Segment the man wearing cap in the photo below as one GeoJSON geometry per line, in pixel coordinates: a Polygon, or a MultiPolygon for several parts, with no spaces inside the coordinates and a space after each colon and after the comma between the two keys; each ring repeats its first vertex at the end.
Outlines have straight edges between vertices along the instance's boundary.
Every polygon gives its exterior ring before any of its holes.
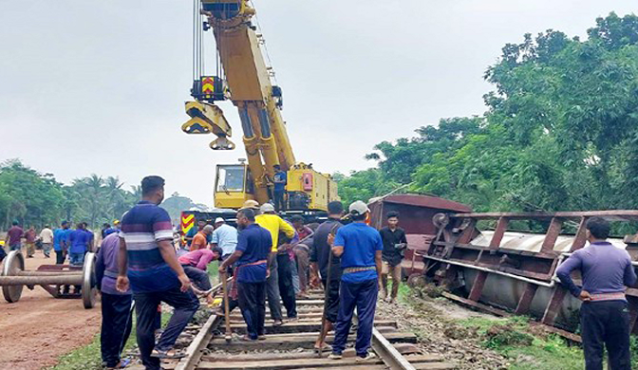
{"type": "Polygon", "coordinates": [[[63,221],[61,224],[61,228],[57,228],[54,232],[53,243],[53,247],[56,254],[56,264],[64,264],[64,263],[69,246],[69,236],[70,232],[69,227],[69,222],[63,221]]]}
{"type": "Polygon", "coordinates": [[[218,217],[215,221],[215,229],[212,234],[212,238],[211,242],[213,247],[217,247],[221,248],[222,252],[222,261],[228,258],[235,250],[237,243],[237,230],[233,227],[226,224],[224,218],[218,217]]]}
{"type": "Polygon", "coordinates": [[[335,235],[332,249],[334,255],[341,258],[341,266],[342,270],[340,292],[340,303],[333,345],[333,352],[330,356],[331,359],[341,359],[346,344],[352,321],[353,312],[356,306],[358,315],[358,326],[355,346],[357,361],[368,359],[375,356],[367,351],[370,347],[378,290],[378,277],[381,273],[383,244],[380,234],[374,229],[364,223],[369,212],[367,205],[361,201],[356,201],[350,205],[349,210],[353,223],[340,228],[335,235]]]}
{"type": "Polygon", "coordinates": [[[202,230],[195,235],[192,242],[190,247],[190,251],[194,251],[200,249],[207,249],[208,245],[208,236],[212,234],[215,228],[211,225],[206,225],[202,230]]]}
{"type": "MultiPolygon", "coordinates": [[[[269,276],[267,280],[267,294],[269,307],[271,312],[271,316],[274,321],[275,326],[281,325],[283,317],[280,303],[281,297],[279,287],[277,256],[277,248],[279,244],[279,235],[281,231],[288,239],[292,239],[296,235],[293,227],[275,214],[275,210],[273,205],[267,202],[261,206],[260,210],[262,214],[256,216],[256,223],[269,231],[272,237],[272,242],[271,253],[269,256],[269,276]]],[[[290,318],[296,318],[296,312],[287,312],[290,318]]],[[[292,291],[292,297],[295,297],[294,291],[292,291]]],[[[285,294],[289,294],[287,291],[285,294]]]]}

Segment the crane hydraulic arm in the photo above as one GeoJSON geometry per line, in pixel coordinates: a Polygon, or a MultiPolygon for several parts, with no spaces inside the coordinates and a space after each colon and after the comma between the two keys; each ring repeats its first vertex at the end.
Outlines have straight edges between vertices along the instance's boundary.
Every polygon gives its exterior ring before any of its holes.
{"type": "Polygon", "coordinates": [[[214,150],[234,149],[235,144],[230,141],[232,130],[222,111],[214,102],[229,99],[239,111],[248,164],[245,173],[236,170],[243,168],[233,165],[233,171],[218,165],[215,199],[217,208],[239,208],[246,199],[256,199],[260,204],[271,200],[271,188],[275,164],[288,173],[288,208],[295,210],[325,210],[329,201],[338,199],[336,185],[330,176],[314,171],[311,166],[296,162],[281,111],[283,104],[282,89],[271,82],[272,71],[266,64],[261,48],[263,41],[252,22],[255,12],[247,0],[195,0],[196,7],[195,11],[199,14],[201,22],[196,18],[196,27],[201,27],[203,32],[212,30],[217,48],[217,57],[220,67],[217,71],[223,76],[208,76],[196,75],[191,94],[197,100],[186,103],[186,112],[192,118],[181,127],[184,132],[193,134],[212,133],[219,137],[209,145],[214,150]]]}

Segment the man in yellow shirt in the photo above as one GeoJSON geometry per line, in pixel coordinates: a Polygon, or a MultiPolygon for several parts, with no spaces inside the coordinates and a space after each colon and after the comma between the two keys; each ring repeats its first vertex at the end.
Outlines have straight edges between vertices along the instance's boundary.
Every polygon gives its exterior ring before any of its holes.
{"type": "MultiPolygon", "coordinates": [[[[272,237],[273,243],[269,257],[269,276],[267,280],[267,294],[268,302],[271,313],[271,317],[274,321],[274,327],[283,324],[283,318],[280,301],[281,301],[281,295],[279,289],[277,255],[277,249],[279,238],[279,234],[282,233],[289,239],[293,238],[295,234],[294,228],[289,224],[285,222],[282,218],[275,214],[275,210],[273,205],[269,203],[265,203],[260,208],[261,214],[256,216],[256,223],[270,232],[272,237]]],[[[288,315],[294,314],[291,318],[296,318],[296,312],[288,312],[288,315]]],[[[291,294],[294,300],[294,289],[291,294]]],[[[288,292],[283,293],[288,294],[288,292]]]]}

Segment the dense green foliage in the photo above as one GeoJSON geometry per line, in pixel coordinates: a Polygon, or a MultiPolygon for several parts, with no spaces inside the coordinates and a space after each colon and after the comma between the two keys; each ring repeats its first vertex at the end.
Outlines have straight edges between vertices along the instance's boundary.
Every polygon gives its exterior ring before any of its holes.
{"type": "Polygon", "coordinates": [[[488,109],[481,117],[442,119],[438,125],[418,128],[418,137],[378,144],[367,158],[378,161],[378,168],[352,173],[348,177],[338,176],[341,196],[347,202],[383,195],[404,184],[410,191],[431,194],[469,204],[476,210],[536,211],[635,208],[638,202],[638,17],[630,14],[622,18],[613,13],[596,21],[596,26],[588,30],[587,41],[571,38],[559,31],[549,30],[534,37],[526,33],[523,43],[506,45],[498,62],[486,71],[484,78],[494,85],[494,90],[483,96],[488,109]]]}
{"type": "MultiPolygon", "coordinates": [[[[116,177],[103,178],[96,175],[75,179],[71,185],[65,185],[57,181],[52,174],[41,174],[16,160],[9,160],[0,165],[0,230],[6,230],[13,220],[18,220],[21,225],[41,227],[45,224],[57,225],[63,220],[69,220],[73,222],[87,221],[91,227],[98,227],[103,223],[109,223],[118,218],[141,198],[141,190],[139,186],[131,186],[129,191],[124,189],[124,184],[116,177]]],[[[203,209],[207,206],[194,204],[190,199],[174,193],[172,197],[165,200],[164,205],[174,219],[178,220],[181,211],[193,208],[203,209]]]]}

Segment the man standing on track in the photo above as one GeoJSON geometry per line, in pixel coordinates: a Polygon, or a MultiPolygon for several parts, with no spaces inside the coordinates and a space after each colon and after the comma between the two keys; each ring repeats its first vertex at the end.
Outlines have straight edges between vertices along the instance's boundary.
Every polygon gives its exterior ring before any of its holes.
{"type": "Polygon", "coordinates": [[[558,268],[556,273],[562,284],[576,297],[583,301],[580,309],[581,323],[581,335],[584,349],[586,370],[602,370],[604,347],[607,348],[610,370],[631,370],[630,332],[628,303],[625,296],[625,286],[633,286],[637,279],[630,255],[624,250],[617,248],[606,241],[610,233],[610,224],[602,218],[595,217],[588,220],[586,224],[587,236],[590,245],[575,252],[558,268]],[[569,274],[578,269],[582,274],[583,288],[576,287],[569,274]]]}
{"type": "Polygon", "coordinates": [[[383,251],[382,255],[383,263],[381,275],[379,281],[382,291],[382,299],[388,299],[388,302],[393,303],[397,299],[398,290],[402,275],[401,262],[403,259],[403,252],[407,246],[407,240],[405,232],[402,228],[398,227],[399,219],[397,212],[389,212],[386,216],[388,226],[383,228],[379,232],[383,242],[383,251]],[[387,286],[387,282],[388,274],[391,274],[392,280],[392,287],[391,296],[388,295],[387,286]]]}
{"type": "Polygon", "coordinates": [[[349,210],[353,223],[343,227],[338,230],[334,239],[333,254],[341,258],[341,265],[342,271],[340,291],[340,304],[331,359],[342,359],[342,353],[345,348],[352,321],[353,314],[356,306],[358,318],[357,338],[355,346],[357,361],[367,360],[374,357],[374,354],[367,352],[370,346],[378,291],[378,276],[381,272],[383,243],[377,230],[365,224],[366,217],[370,211],[365,203],[361,201],[356,201],[350,205],[349,210]]]}
{"type": "Polygon", "coordinates": [[[223,273],[228,267],[237,262],[235,274],[239,304],[242,314],[247,326],[247,334],[242,340],[252,340],[265,339],[264,333],[266,286],[266,277],[268,269],[268,260],[273,244],[272,238],[269,231],[255,223],[255,212],[251,209],[243,209],[237,212],[237,223],[243,228],[238,237],[238,241],[235,252],[220,265],[219,272],[223,273]]]}
{"type": "Polygon", "coordinates": [[[190,228],[185,236],[186,243],[189,249],[191,245],[193,240],[197,233],[202,231],[203,229],[207,224],[208,223],[204,220],[201,220],[197,221],[197,228],[193,227],[190,228]]]}
{"type": "Polygon", "coordinates": [[[6,239],[6,243],[9,247],[10,251],[18,250],[19,252],[21,249],[21,240],[24,235],[24,231],[19,225],[18,221],[12,221],[12,227],[8,230],[6,239]]]}
{"type": "Polygon", "coordinates": [[[328,204],[328,220],[323,223],[316,229],[313,240],[313,246],[310,254],[312,282],[316,283],[320,278],[325,291],[328,290],[327,299],[325,303],[325,319],[322,325],[323,329],[315,344],[315,349],[322,350],[327,347],[325,339],[329,331],[333,329],[333,326],[337,319],[339,308],[339,288],[341,280],[341,260],[332,254],[329,236],[333,238],[342,225],[341,220],[343,213],[343,204],[339,201],[333,201],[328,204]],[[331,281],[327,281],[329,275],[331,281]],[[330,272],[327,270],[330,266],[330,272]]]}
{"type": "Polygon", "coordinates": [[[43,253],[45,257],[46,258],[50,258],[50,251],[52,247],[53,243],[53,232],[50,227],[49,225],[45,225],[45,226],[40,233],[39,237],[42,243],[43,253]]]}
{"type": "Polygon", "coordinates": [[[130,289],[124,292],[119,292],[116,288],[116,280],[118,273],[118,259],[120,238],[116,233],[112,233],[104,238],[97,256],[95,269],[96,277],[101,294],[102,323],[100,336],[102,361],[108,368],[123,368],[131,361],[121,359],[121,354],[132,330],[132,294],[130,289]]]}
{"type": "Polygon", "coordinates": [[[215,229],[212,235],[212,242],[213,247],[218,247],[222,249],[222,261],[228,258],[235,250],[237,243],[238,234],[236,229],[231,226],[226,224],[224,218],[218,217],[215,221],[215,229]]]}
{"type": "MultiPolygon", "coordinates": [[[[281,307],[281,294],[279,289],[279,285],[277,253],[280,232],[285,234],[288,239],[292,239],[295,235],[294,228],[278,216],[275,212],[273,205],[269,203],[264,203],[260,209],[262,214],[256,216],[256,223],[270,232],[273,244],[269,258],[269,276],[267,280],[267,294],[269,307],[271,312],[271,316],[274,321],[274,326],[278,326],[283,324],[283,317],[281,307]]],[[[294,291],[292,291],[292,297],[295,297],[294,291]]],[[[289,294],[287,291],[285,294],[289,294]]]]}
{"type": "Polygon", "coordinates": [[[55,251],[56,255],[56,264],[64,264],[68,250],[69,246],[69,235],[71,231],[69,229],[69,222],[64,220],[61,224],[61,228],[56,229],[54,232],[54,240],[53,247],[55,251]]]}
{"type": "Polygon", "coordinates": [[[121,292],[127,291],[130,283],[136,304],[137,322],[137,340],[142,361],[147,370],[160,370],[160,359],[174,359],[184,357],[184,353],[179,353],[173,349],[175,342],[199,307],[199,302],[190,288],[190,281],[178,260],[175,249],[172,244],[173,236],[171,220],[166,210],[157,206],[164,200],[164,179],[158,176],[147,176],[142,181],[142,200],[125,214],[121,222],[120,247],[118,266],[117,289],[121,292]],[[175,308],[172,316],[156,345],[154,332],[158,306],[162,301],[175,308]]]}

